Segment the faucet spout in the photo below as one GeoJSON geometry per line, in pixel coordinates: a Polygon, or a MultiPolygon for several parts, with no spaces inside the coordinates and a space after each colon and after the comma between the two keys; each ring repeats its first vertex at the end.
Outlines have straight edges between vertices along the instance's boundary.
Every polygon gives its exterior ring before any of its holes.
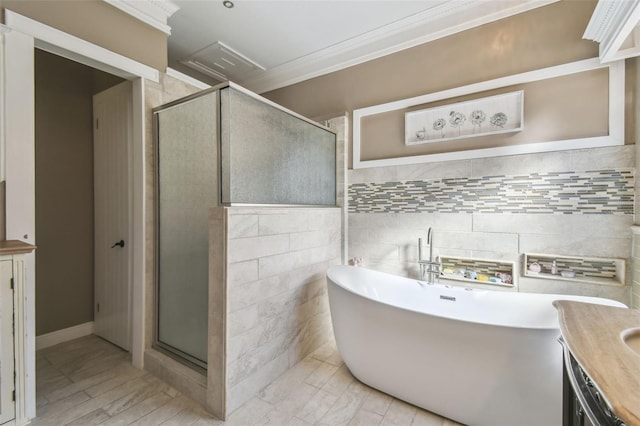
{"type": "Polygon", "coordinates": [[[422,238],[418,238],[418,261],[420,269],[420,279],[424,282],[426,277],[428,284],[434,284],[434,277],[439,277],[440,271],[440,263],[438,260],[434,261],[433,254],[433,229],[430,227],[427,234],[427,243],[429,246],[429,259],[427,260],[423,259],[422,250],[422,238]]]}

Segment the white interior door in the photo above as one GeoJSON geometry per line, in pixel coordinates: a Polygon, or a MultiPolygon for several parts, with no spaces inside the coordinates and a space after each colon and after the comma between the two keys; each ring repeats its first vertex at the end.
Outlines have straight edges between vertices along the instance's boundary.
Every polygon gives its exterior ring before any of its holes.
{"type": "Polygon", "coordinates": [[[130,163],[133,132],[132,121],[132,82],[126,81],[94,96],[93,103],[94,125],[94,185],[95,231],[95,297],[94,316],[95,334],[127,350],[131,347],[130,334],[131,266],[130,256],[131,250],[131,209],[130,163]]]}
{"type": "Polygon", "coordinates": [[[13,397],[13,393],[15,389],[14,368],[14,343],[13,316],[14,312],[13,305],[12,272],[12,262],[8,260],[0,261],[0,424],[7,422],[15,418],[15,401],[13,397]]]}

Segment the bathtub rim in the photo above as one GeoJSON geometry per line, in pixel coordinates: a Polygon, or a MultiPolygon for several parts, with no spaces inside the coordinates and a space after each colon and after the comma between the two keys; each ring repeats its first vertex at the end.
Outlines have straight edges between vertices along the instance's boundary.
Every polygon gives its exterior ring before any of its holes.
{"type": "MultiPolygon", "coordinates": [[[[346,269],[350,270],[357,269],[362,269],[372,273],[389,276],[408,281],[413,281],[422,286],[426,286],[436,288],[443,288],[443,290],[466,291],[466,287],[455,285],[447,285],[438,283],[430,284],[413,278],[405,277],[364,267],[348,265],[333,265],[326,270],[327,285],[332,284],[354,295],[368,300],[375,303],[383,304],[392,308],[427,316],[470,324],[513,329],[540,330],[539,331],[559,329],[559,325],[555,326],[532,326],[514,325],[484,321],[474,321],[431,313],[409,308],[372,298],[357,292],[350,288],[342,284],[331,276],[331,272],[335,270],[346,269]]],[[[610,299],[589,296],[567,295],[547,293],[522,293],[518,291],[514,291],[510,292],[498,290],[484,289],[475,289],[471,288],[470,291],[481,292],[495,292],[513,295],[535,295],[558,296],[558,298],[549,301],[550,306],[556,300],[568,300],[629,309],[629,307],[621,302],[610,299]],[[605,304],[589,302],[589,300],[601,300],[609,302],[605,304]]]]}

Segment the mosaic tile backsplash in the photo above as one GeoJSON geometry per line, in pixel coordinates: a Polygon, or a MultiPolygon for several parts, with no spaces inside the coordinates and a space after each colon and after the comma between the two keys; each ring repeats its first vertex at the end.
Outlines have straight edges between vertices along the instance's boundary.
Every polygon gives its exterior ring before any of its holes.
{"type": "Polygon", "coordinates": [[[634,203],[634,169],[608,169],[599,171],[534,173],[525,175],[470,177],[429,180],[419,180],[376,183],[357,183],[349,185],[349,213],[416,213],[420,212],[441,213],[483,213],[602,214],[632,215],[634,203]]]}

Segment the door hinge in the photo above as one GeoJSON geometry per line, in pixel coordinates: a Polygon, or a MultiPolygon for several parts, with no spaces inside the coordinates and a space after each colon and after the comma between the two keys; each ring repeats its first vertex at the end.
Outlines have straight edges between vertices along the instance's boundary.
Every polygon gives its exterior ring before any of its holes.
{"type": "Polygon", "coordinates": [[[13,291],[14,289],[14,278],[11,278],[10,281],[10,286],[13,291]]]}
{"type": "Polygon", "coordinates": [[[12,401],[15,402],[16,398],[15,391],[14,389],[12,392],[12,401]]]}
{"type": "Polygon", "coordinates": [[[99,129],[99,120],[100,119],[96,118],[96,129],[99,129]]]}
{"type": "Polygon", "coordinates": [[[100,311],[100,305],[101,304],[97,303],[96,312],[99,313],[100,311]]]}

